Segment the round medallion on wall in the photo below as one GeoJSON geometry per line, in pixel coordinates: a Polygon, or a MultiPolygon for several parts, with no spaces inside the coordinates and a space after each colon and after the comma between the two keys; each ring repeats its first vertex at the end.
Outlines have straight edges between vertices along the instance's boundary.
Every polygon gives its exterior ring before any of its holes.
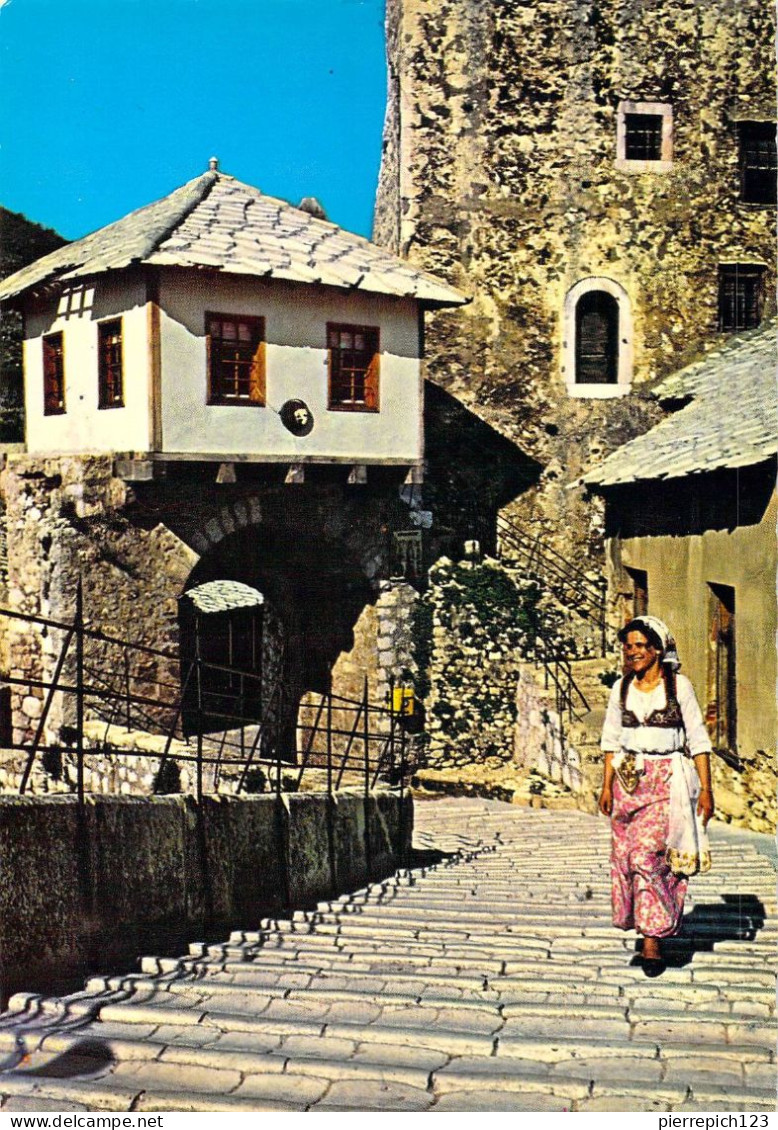
{"type": "Polygon", "coordinates": [[[314,418],[312,412],[304,401],[299,399],[291,399],[284,403],[280,410],[280,418],[285,427],[294,435],[298,437],[307,436],[312,431],[314,424],[314,418]]]}

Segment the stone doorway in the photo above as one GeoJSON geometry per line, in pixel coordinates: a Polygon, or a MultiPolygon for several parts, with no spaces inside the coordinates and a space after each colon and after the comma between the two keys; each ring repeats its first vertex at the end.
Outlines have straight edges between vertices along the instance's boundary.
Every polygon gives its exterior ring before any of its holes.
{"type": "Polygon", "coordinates": [[[261,722],[263,707],[262,679],[263,621],[264,596],[255,588],[233,580],[215,580],[191,588],[179,601],[179,613],[182,697],[182,721],[185,734],[231,729],[247,722],[261,722]]]}

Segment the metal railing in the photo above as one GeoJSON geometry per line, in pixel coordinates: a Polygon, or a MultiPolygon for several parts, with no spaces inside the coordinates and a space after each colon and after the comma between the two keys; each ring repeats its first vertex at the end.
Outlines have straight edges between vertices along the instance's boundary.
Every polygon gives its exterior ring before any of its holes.
{"type": "Polygon", "coordinates": [[[582,570],[573,565],[560,553],[541,541],[540,536],[530,541],[509,519],[500,514],[497,518],[497,526],[500,542],[510,548],[511,554],[521,565],[528,575],[544,586],[569,612],[590,622],[599,635],[601,652],[604,657],[615,639],[615,633],[606,621],[606,582],[593,580],[582,570]]]}
{"type": "Polygon", "coordinates": [[[555,709],[558,720],[560,741],[565,742],[565,716],[570,724],[575,720],[581,720],[590,709],[589,703],[574,678],[571,660],[556,649],[541,636],[537,636],[535,643],[536,663],[543,666],[545,689],[553,688],[555,709]]]}
{"type": "Polygon", "coordinates": [[[330,685],[325,693],[305,694],[299,703],[291,699],[284,677],[283,654],[278,658],[276,676],[271,682],[257,673],[206,661],[199,654],[183,662],[175,653],[118,637],[89,627],[85,620],[82,586],[78,583],[73,620],[66,622],[0,609],[0,616],[49,634],[62,633],[51,678],[21,670],[0,674],[0,683],[20,695],[40,697],[40,712],[29,740],[4,744],[23,754],[18,793],[27,793],[34,767],[47,754],[65,754],[75,762],[75,790],[80,803],[86,798],[85,771],[92,757],[158,760],[157,781],[169,761],[192,766],[197,800],[207,791],[218,792],[228,780],[233,792],[256,791],[259,778],[279,795],[284,789],[299,790],[305,776],[331,794],[345,783],[362,786],[368,793],[380,780],[404,790],[407,771],[406,709],[396,710],[393,681],[386,705],[369,701],[367,678],[359,701],[334,694],[330,685]],[[119,731],[142,732],[143,745],[117,745],[119,731]],[[59,733],[61,741],[52,741],[52,732],[59,733]],[[51,718],[56,702],[58,711],[55,722],[51,718]],[[153,749],[152,734],[161,748],[153,749]]]}

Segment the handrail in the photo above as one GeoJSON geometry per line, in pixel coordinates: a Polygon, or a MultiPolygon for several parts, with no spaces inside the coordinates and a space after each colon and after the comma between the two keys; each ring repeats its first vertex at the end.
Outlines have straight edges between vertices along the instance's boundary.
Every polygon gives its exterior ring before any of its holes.
{"type": "Polygon", "coordinates": [[[529,560],[533,558],[540,560],[544,565],[557,573],[559,577],[575,585],[576,590],[586,592],[592,601],[602,602],[605,587],[593,581],[583,570],[572,564],[560,553],[551,546],[540,542],[539,536],[533,543],[531,548],[527,547],[525,537],[517,526],[502,514],[497,514],[497,523],[500,534],[504,537],[529,560]]]}
{"type": "Polygon", "coordinates": [[[572,665],[568,657],[557,652],[550,646],[547,640],[541,633],[537,635],[535,650],[547,675],[554,683],[557,690],[557,707],[567,705],[569,714],[579,720],[582,716],[575,711],[573,705],[573,696],[577,695],[584,712],[587,713],[591,709],[587,700],[574,678],[572,671],[572,665]],[[564,686],[556,672],[560,670],[564,673],[564,686]],[[559,699],[560,694],[565,701],[560,704],[559,699]],[[541,649],[537,646],[540,641],[541,649]]]}
{"type": "Polygon", "coordinates": [[[502,515],[497,515],[497,523],[501,540],[516,551],[531,575],[540,581],[565,607],[567,611],[591,622],[599,632],[601,652],[603,656],[607,653],[608,644],[614,642],[614,631],[607,622],[605,610],[605,585],[596,584],[581,570],[567,562],[557,551],[548,546],[541,545],[539,537],[528,547],[521,531],[502,515]],[[575,602],[569,602],[565,590],[573,589],[576,596],[575,602]]]}

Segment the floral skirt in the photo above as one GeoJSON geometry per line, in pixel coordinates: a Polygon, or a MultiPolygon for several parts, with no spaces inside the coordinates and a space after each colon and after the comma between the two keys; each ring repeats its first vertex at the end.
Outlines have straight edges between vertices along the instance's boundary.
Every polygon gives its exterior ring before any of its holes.
{"type": "Polygon", "coordinates": [[[672,873],[666,859],[670,808],[670,785],[672,770],[671,759],[645,757],[645,770],[634,792],[629,795],[616,777],[613,786],[611,874],[612,877],[613,925],[623,929],[635,929],[645,936],[666,937],[678,933],[681,922],[688,880],[672,873]]]}

